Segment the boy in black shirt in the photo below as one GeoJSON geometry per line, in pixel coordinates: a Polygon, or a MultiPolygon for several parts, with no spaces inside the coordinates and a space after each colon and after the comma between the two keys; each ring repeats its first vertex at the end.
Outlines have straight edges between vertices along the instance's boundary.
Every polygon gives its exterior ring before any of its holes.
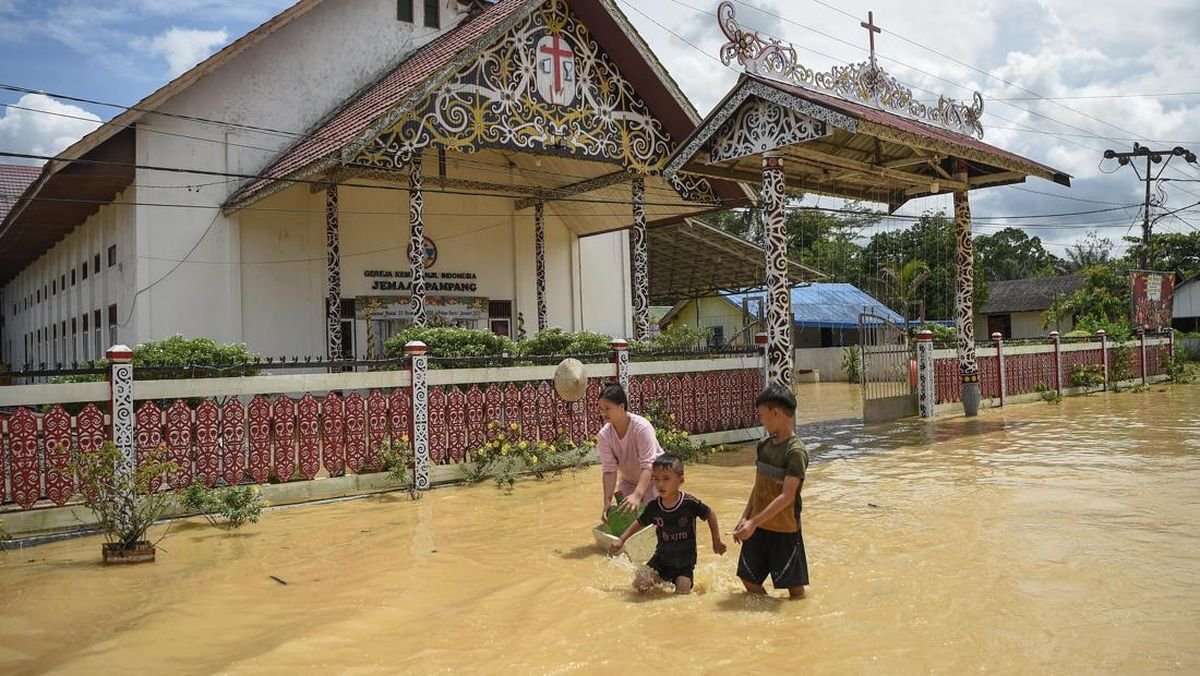
{"type": "Polygon", "coordinates": [[[656,526],[658,542],[655,554],[646,565],[652,570],[640,570],[634,581],[634,588],[641,592],[649,590],[654,585],[664,581],[674,582],[676,593],[685,594],[691,591],[697,554],[695,521],[702,518],[710,525],[714,553],[723,554],[727,548],[721,540],[716,515],[697,498],[680,490],[684,477],[684,466],[682,460],[673,455],[662,455],[654,461],[652,467],[652,480],[659,497],[648,504],[635,522],[630,525],[611,548],[613,554],[618,553],[630,537],[652,523],[656,526]]]}

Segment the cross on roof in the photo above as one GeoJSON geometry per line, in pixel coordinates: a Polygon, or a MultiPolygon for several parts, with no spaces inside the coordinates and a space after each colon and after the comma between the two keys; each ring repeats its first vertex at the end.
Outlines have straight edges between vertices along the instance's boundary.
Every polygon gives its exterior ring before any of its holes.
{"type": "Polygon", "coordinates": [[[870,41],[870,62],[873,69],[876,67],[875,48],[875,42],[874,38],[876,33],[881,33],[881,28],[877,26],[873,23],[873,11],[868,11],[868,22],[860,22],[860,26],[868,30],[870,41]]]}

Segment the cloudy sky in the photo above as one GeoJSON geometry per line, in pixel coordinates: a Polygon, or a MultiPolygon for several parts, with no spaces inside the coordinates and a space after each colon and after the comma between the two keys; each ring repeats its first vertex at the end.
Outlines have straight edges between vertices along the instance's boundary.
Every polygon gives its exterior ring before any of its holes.
{"type": "MultiPolygon", "coordinates": [[[[1141,204],[1144,190],[1131,169],[1100,161],[1104,149],[1129,150],[1134,139],[1167,148],[1183,144],[1200,153],[1200,4],[1194,0],[1006,0],[738,0],[739,23],[794,43],[807,64],[819,68],[866,59],[867,34],[858,24],[870,8],[884,32],[876,38],[881,65],[925,99],[941,94],[967,100],[976,89],[984,95],[986,141],[1062,169],[1075,177],[1071,190],[1034,179],[1024,186],[984,190],[972,195],[979,232],[1000,228],[1002,216],[1059,214],[1141,204]]],[[[290,4],[283,0],[0,0],[0,83],[130,105],[290,4]]],[[[737,71],[721,65],[715,57],[724,39],[715,23],[715,0],[616,0],[702,113],[707,113],[736,79],[737,71]]],[[[0,150],[52,155],[119,110],[43,96],[0,91],[0,150]],[[56,111],[54,117],[25,109],[56,111]]],[[[1057,252],[1092,228],[1117,242],[1140,220],[1138,207],[1101,213],[1011,221],[1040,236],[1057,252]]],[[[1176,159],[1166,168],[1160,188],[1168,211],[1200,202],[1200,167],[1176,159]]],[[[1200,227],[1200,206],[1159,220],[1156,230],[1185,232],[1200,227]]],[[[908,204],[902,214],[950,207],[949,198],[932,198],[908,204]]]]}

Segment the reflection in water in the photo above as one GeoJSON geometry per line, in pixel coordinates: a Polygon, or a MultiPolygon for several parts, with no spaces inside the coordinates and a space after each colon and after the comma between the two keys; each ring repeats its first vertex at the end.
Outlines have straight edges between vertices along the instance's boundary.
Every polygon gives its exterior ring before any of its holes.
{"type": "MultiPolygon", "coordinates": [[[[176,528],[154,565],[123,569],[98,566],[99,539],[87,538],[8,553],[0,559],[0,673],[110,673],[134,664],[156,673],[413,673],[459,671],[550,673],[667,668],[687,672],[791,670],[821,673],[1135,672],[1200,670],[1200,573],[1194,552],[1200,551],[1200,418],[1200,387],[1177,387],[1164,391],[1069,399],[1059,406],[1035,404],[987,412],[982,417],[864,427],[836,413],[806,416],[800,429],[815,458],[805,490],[805,532],[814,584],[805,602],[745,597],[734,574],[736,546],[723,558],[712,554],[702,533],[695,595],[635,595],[628,589],[634,564],[594,552],[589,528],[600,499],[596,469],[548,482],[525,481],[509,496],[488,485],[435,491],[415,504],[401,493],[365,500],[273,511],[261,523],[235,535],[189,524],[176,528]]],[[[727,531],[744,505],[752,474],[750,453],[741,451],[689,469],[686,486],[715,508],[727,531]]]]}

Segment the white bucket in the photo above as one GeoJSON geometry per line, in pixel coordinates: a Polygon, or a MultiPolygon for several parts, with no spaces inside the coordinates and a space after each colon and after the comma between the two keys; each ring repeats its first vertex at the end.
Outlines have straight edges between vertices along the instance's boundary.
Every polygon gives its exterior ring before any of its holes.
{"type": "MultiPolygon", "coordinates": [[[[650,526],[643,529],[628,539],[622,550],[636,564],[641,565],[646,563],[654,554],[657,543],[657,538],[654,526],[650,526]]],[[[604,528],[604,524],[600,524],[593,529],[593,536],[598,547],[606,553],[610,551],[611,545],[617,542],[619,538],[608,533],[604,528]]]]}

